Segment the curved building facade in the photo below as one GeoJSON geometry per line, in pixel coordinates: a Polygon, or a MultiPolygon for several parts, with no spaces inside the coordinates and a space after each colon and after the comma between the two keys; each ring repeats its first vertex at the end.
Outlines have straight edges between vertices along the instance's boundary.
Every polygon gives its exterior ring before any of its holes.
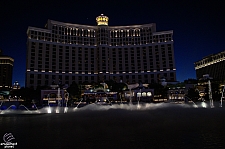
{"type": "Polygon", "coordinates": [[[201,60],[198,61],[194,63],[195,65],[195,67],[197,79],[201,79],[203,76],[203,75],[207,74],[215,80],[220,82],[223,83],[225,82],[225,69],[224,71],[225,65],[225,51],[223,51],[216,54],[213,54],[205,57],[201,60]]]}
{"type": "Polygon", "coordinates": [[[28,38],[27,43],[27,55],[26,86],[41,86],[53,84],[51,82],[66,84],[70,84],[74,81],[78,83],[86,82],[100,82],[106,80],[112,80],[121,81],[128,83],[134,83],[138,82],[149,83],[156,82],[163,77],[170,81],[176,81],[176,72],[174,58],[173,35],[173,31],[156,32],[156,26],[154,23],[141,25],[119,26],[108,26],[109,17],[101,15],[96,18],[97,26],[92,26],[66,23],[49,20],[48,21],[45,29],[32,27],[28,27],[27,34],[28,38]]]}

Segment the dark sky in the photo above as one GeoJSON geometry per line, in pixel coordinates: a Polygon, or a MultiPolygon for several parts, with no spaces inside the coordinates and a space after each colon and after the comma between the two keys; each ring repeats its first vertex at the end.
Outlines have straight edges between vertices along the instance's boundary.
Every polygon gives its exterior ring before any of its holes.
{"type": "Polygon", "coordinates": [[[160,0],[155,1],[151,0],[126,1],[112,0],[97,1],[92,0],[88,1],[84,0],[65,0],[61,1],[51,0],[31,0],[27,1],[9,0],[0,0],[0,47],[6,55],[13,57],[15,59],[13,75],[13,82],[17,80],[23,87],[25,83],[26,57],[26,42],[27,38],[26,33],[28,26],[43,28],[48,19],[63,22],[88,25],[96,25],[95,18],[102,13],[109,17],[109,26],[124,25],[130,25],[156,23],[157,32],[158,31],[174,30],[174,44],[175,60],[177,72],[177,81],[183,81],[189,78],[196,78],[194,67],[194,62],[195,62],[210,54],[217,53],[225,50],[225,6],[222,1],[209,0],[205,1],[197,0],[182,0],[178,1],[160,0]]]}

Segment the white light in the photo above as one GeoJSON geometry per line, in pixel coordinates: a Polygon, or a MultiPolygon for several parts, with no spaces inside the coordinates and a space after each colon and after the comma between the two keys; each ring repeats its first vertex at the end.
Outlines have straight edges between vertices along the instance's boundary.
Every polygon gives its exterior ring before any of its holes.
{"type": "Polygon", "coordinates": [[[147,92],[147,96],[152,96],[152,93],[151,92],[147,92]]]}
{"type": "Polygon", "coordinates": [[[201,103],[201,104],[203,108],[206,108],[207,106],[208,105],[204,102],[201,103]]]}
{"type": "Polygon", "coordinates": [[[51,108],[49,107],[47,112],[50,113],[51,113],[51,108]]]}
{"type": "Polygon", "coordinates": [[[144,98],[146,96],[146,92],[143,92],[142,95],[144,98]]]}
{"type": "Polygon", "coordinates": [[[64,109],[64,113],[67,113],[68,109],[68,107],[65,107],[64,109]]]}
{"type": "Polygon", "coordinates": [[[137,95],[137,97],[141,97],[141,92],[138,92],[137,95]]]}
{"type": "Polygon", "coordinates": [[[56,111],[56,113],[59,113],[59,108],[57,106],[56,111]]]}

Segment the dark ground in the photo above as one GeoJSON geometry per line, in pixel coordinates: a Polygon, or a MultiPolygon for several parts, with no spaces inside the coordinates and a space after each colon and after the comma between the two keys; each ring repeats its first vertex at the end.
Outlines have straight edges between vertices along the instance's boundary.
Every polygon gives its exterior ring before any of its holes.
{"type": "MultiPolygon", "coordinates": [[[[13,147],[26,149],[33,148],[62,148],[67,149],[71,148],[76,149],[84,148],[113,149],[128,148],[132,149],[153,148],[199,148],[225,148],[225,108],[208,108],[206,109],[200,108],[165,107],[164,108],[141,110],[128,110],[120,109],[98,110],[79,110],[75,112],[56,114],[24,115],[6,115],[0,114],[0,143],[5,143],[1,137],[6,133],[12,133],[15,139],[14,140],[18,145],[13,147]]],[[[4,148],[4,146],[0,146],[0,148],[4,148]]]]}

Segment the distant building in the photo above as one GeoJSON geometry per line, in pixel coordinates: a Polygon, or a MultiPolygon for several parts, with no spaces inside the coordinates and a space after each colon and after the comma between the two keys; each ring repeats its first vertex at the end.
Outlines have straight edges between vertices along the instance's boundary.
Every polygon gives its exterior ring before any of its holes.
{"type": "Polygon", "coordinates": [[[101,15],[96,18],[97,26],[83,25],[59,22],[51,20],[48,20],[45,29],[33,27],[28,27],[27,34],[27,55],[26,78],[26,87],[32,86],[35,88],[38,86],[51,85],[53,81],[57,84],[70,84],[74,81],[80,84],[84,82],[101,82],[105,80],[113,80],[125,82],[130,84],[139,82],[146,83],[159,82],[159,79],[163,77],[169,81],[176,81],[176,71],[174,57],[173,34],[173,30],[158,32],[156,30],[156,24],[133,25],[127,26],[108,26],[109,17],[101,15]]]}
{"type": "Polygon", "coordinates": [[[222,52],[215,54],[213,54],[203,58],[203,59],[194,63],[195,65],[196,75],[198,80],[202,78],[205,74],[208,74],[211,78],[212,76],[213,80],[221,82],[225,82],[225,51],[222,51],[222,52]]]}
{"type": "Polygon", "coordinates": [[[168,100],[173,101],[184,101],[185,99],[185,97],[188,91],[185,87],[175,87],[173,88],[169,88],[169,90],[167,92],[168,100]]]}
{"type": "Polygon", "coordinates": [[[3,54],[2,50],[0,50],[0,90],[10,90],[12,87],[12,79],[13,67],[14,59],[8,56],[4,55],[3,54]]]}

